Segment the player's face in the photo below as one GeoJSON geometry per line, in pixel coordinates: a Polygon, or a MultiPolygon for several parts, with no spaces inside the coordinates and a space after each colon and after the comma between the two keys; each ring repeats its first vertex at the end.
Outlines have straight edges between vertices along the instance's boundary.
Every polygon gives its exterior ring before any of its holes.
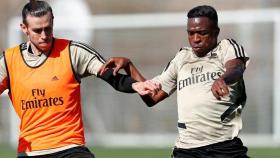
{"type": "Polygon", "coordinates": [[[45,15],[40,17],[36,17],[34,16],[28,15],[26,19],[26,24],[21,24],[21,28],[22,30],[27,36],[29,40],[33,46],[40,51],[45,52],[49,51],[51,48],[53,36],[53,19],[51,14],[50,12],[45,15]]]}
{"type": "Polygon", "coordinates": [[[189,18],[188,21],[187,28],[188,34],[188,38],[191,48],[192,46],[193,51],[198,57],[202,57],[204,56],[217,45],[217,38],[219,33],[219,29],[216,27],[215,27],[213,23],[209,18],[205,17],[196,17],[194,18],[189,18]]]}

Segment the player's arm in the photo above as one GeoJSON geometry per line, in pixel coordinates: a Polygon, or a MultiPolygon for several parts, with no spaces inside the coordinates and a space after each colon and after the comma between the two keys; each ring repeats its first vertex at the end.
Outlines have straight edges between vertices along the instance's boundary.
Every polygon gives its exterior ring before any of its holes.
{"type": "Polygon", "coordinates": [[[117,73],[114,75],[113,69],[108,69],[106,72],[101,75],[100,74],[96,74],[98,75],[96,76],[100,78],[109,84],[115,89],[118,91],[124,92],[127,93],[135,93],[135,92],[132,88],[132,84],[135,82],[130,76],[122,74],[117,73]]]}
{"type": "Polygon", "coordinates": [[[2,54],[0,57],[0,96],[7,88],[8,90],[8,78],[6,70],[6,66],[5,64],[4,57],[2,54]]]}
{"type": "MultiPolygon", "coordinates": [[[[135,67],[132,62],[128,59],[117,57],[113,57],[108,60],[103,66],[100,71],[100,74],[102,74],[108,70],[110,68],[114,69],[115,72],[119,71],[120,69],[124,69],[134,80],[141,81],[139,82],[133,83],[132,88],[140,95],[142,99],[146,104],[146,105],[150,107],[165,99],[169,95],[165,91],[161,89],[161,84],[158,82],[154,80],[149,80],[145,81],[145,79],[135,67]],[[147,89],[147,87],[149,88],[151,89],[147,89]]],[[[172,91],[176,85],[176,69],[175,62],[169,62],[164,71],[158,78],[159,79],[166,83],[166,88],[168,92],[172,91]]]]}
{"type": "Polygon", "coordinates": [[[161,91],[161,86],[162,85],[157,82],[150,80],[144,81],[146,80],[129,59],[121,57],[111,57],[101,68],[99,73],[102,74],[106,73],[109,69],[113,69],[115,75],[120,69],[124,69],[128,75],[130,75],[134,80],[139,81],[132,84],[132,88],[140,95],[142,99],[146,104],[147,106],[151,107],[167,97],[168,97],[168,94],[162,90],[161,91]]]}
{"type": "Polygon", "coordinates": [[[165,92],[161,90],[161,85],[158,83],[150,80],[146,81],[145,80],[145,79],[130,60],[126,58],[120,57],[111,57],[102,67],[98,73],[102,75],[108,72],[109,69],[114,69],[113,73],[115,76],[120,69],[124,69],[128,75],[129,75],[135,80],[141,82],[137,82],[132,84],[132,88],[139,94],[144,102],[150,107],[154,105],[168,96],[165,92]]]}
{"type": "Polygon", "coordinates": [[[146,104],[147,106],[151,107],[155,105],[166,98],[170,95],[176,90],[177,80],[177,60],[181,58],[180,55],[177,54],[175,58],[169,62],[162,73],[151,80],[148,80],[144,82],[139,82],[133,83],[132,87],[137,91],[138,88],[143,88],[143,85],[147,84],[160,85],[160,89],[158,90],[156,94],[150,94],[140,95],[142,99],[146,104]]]}
{"type": "Polygon", "coordinates": [[[243,73],[245,70],[245,65],[242,59],[233,59],[228,61],[227,61],[225,65],[226,70],[224,74],[218,79],[214,81],[213,85],[211,90],[213,94],[216,98],[220,100],[223,96],[229,95],[229,91],[228,86],[229,85],[236,82],[242,78],[243,77],[243,73]]]}
{"type": "Polygon", "coordinates": [[[141,99],[145,102],[147,106],[151,107],[155,105],[159,102],[163,100],[168,97],[168,94],[161,89],[161,86],[160,84],[156,82],[151,80],[148,80],[144,82],[134,82],[132,86],[134,90],[138,92],[141,97],[141,99]],[[154,86],[152,85],[156,85],[160,87],[160,89],[159,90],[158,88],[156,93],[149,93],[143,94],[139,93],[139,91],[143,91],[147,85],[154,86]]]}
{"type": "MultiPolygon", "coordinates": [[[[101,74],[100,71],[101,71],[100,69],[98,75],[96,76],[102,79],[108,83],[117,90],[123,92],[132,93],[136,92],[142,95],[150,94],[155,95],[161,89],[160,84],[156,84],[152,83],[148,84],[147,83],[143,83],[141,88],[136,89],[132,88],[133,83],[137,81],[135,80],[144,80],[144,79],[140,73],[138,71],[133,65],[131,62],[127,66],[129,70],[126,70],[129,75],[119,74],[115,69],[111,68],[110,68],[101,74]],[[130,74],[134,74],[133,76],[130,74]]],[[[119,60],[126,60],[126,58],[124,58],[118,57],[119,60]]]]}
{"type": "Polygon", "coordinates": [[[221,97],[228,95],[229,95],[229,91],[228,86],[229,85],[238,81],[243,78],[243,74],[249,62],[249,58],[246,52],[243,47],[243,46],[239,45],[235,40],[231,39],[228,39],[223,41],[222,53],[223,63],[225,66],[225,72],[219,79],[215,80],[214,84],[212,85],[212,89],[211,89],[213,94],[217,99],[221,99],[221,97]]]}
{"type": "Polygon", "coordinates": [[[109,70],[105,72],[101,74],[100,75],[100,70],[102,66],[105,62],[104,58],[94,49],[91,47],[85,44],[77,42],[72,41],[70,45],[70,49],[72,64],[77,80],[80,80],[81,78],[89,76],[94,75],[100,78],[108,83],[115,89],[122,92],[129,93],[135,93],[131,86],[134,81],[129,75],[120,74],[115,71],[111,68],[107,69],[109,70]]]}
{"type": "Polygon", "coordinates": [[[240,80],[243,76],[243,74],[245,70],[245,65],[244,60],[236,58],[238,59],[233,59],[226,62],[225,66],[226,70],[224,74],[220,77],[226,82],[224,83],[228,85],[234,83],[240,80]]]}
{"type": "Polygon", "coordinates": [[[4,78],[2,81],[0,80],[1,81],[0,84],[0,96],[7,88],[8,90],[8,77],[4,78]]]}
{"type": "Polygon", "coordinates": [[[104,63],[99,72],[100,75],[103,75],[109,69],[113,69],[113,74],[116,75],[120,69],[124,69],[128,75],[132,77],[134,80],[139,81],[144,81],[146,80],[134,65],[130,60],[130,59],[123,57],[112,57],[105,63],[104,63]]]}
{"type": "MultiPolygon", "coordinates": [[[[120,69],[124,69],[128,75],[129,76],[130,76],[133,81],[129,83],[125,84],[131,86],[133,82],[140,81],[145,81],[145,79],[130,60],[130,59],[122,57],[112,57],[105,63],[104,63],[98,73],[99,76],[105,76],[109,73],[112,78],[117,77],[119,76],[118,72],[120,69]],[[114,77],[111,76],[112,75],[111,71],[113,71],[113,73],[114,77]]],[[[143,82],[144,83],[140,85],[142,86],[137,89],[132,88],[141,95],[145,95],[150,94],[154,95],[161,89],[160,84],[158,84],[150,82],[149,83],[143,82]]]]}

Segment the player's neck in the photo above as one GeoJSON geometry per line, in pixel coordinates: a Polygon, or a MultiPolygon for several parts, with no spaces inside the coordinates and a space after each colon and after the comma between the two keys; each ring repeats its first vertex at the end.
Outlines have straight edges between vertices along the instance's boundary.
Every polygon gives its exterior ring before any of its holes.
{"type": "Polygon", "coordinates": [[[35,45],[30,42],[29,43],[28,52],[35,55],[36,56],[41,56],[43,54],[47,55],[50,51],[51,48],[45,51],[38,49],[35,45]]]}

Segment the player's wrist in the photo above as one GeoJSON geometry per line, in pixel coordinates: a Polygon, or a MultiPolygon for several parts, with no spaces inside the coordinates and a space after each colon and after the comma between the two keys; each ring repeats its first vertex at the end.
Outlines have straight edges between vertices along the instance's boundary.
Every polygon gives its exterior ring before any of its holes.
{"type": "Polygon", "coordinates": [[[229,78],[225,76],[222,76],[218,79],[220,80],[226,84],[227,86],[230,82],[229,81],[229,78]]]}
{"type": "Polygon", "coordinates": [[[133,66],[134,66],[131,60],[129,59],[127,59],[127,61],[124,67],[125,71],[131,73],[130,71],[133,66]]]}
{"type": "Polygon", "coordinates": [[[127,62],[127,67],[134,65],[133,64],[131,60],[129,58],[127,62]]]}

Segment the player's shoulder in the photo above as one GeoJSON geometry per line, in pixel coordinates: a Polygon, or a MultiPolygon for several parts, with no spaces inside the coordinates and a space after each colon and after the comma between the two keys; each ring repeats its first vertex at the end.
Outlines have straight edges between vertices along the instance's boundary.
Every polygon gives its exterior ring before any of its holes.
{"type": "Polygon", "coordinates": [[[188,60],[190,57],[192,52],[191,48],[187,47],[184,47],[180,48],[177,52],[175,56],[172,60],[171,62],[173,62],[179,64],[177,63],[182,63],[184,61],[188,60]]]}
{"type": "Polygon", "coordinates": [[[95,58],[99,60],[104,63],[105,61],[105,60],[102,55],[97,52],[94,48],[87,44],[82,42],[76,41],[71,41],[70,44],[70,52],[72,56],[76,56],[82,58],[82,59],[87,58],[95,58]]]}
{"type": "Polygon", "coordinates": [[[76,52],[82,53],[86,53],[87,55],[87,53],[95,55],[96,53],[97,55],[97,52],[94,48],[83,42],[77,41],[70,41],[70,50],[76,52]]]}
{"type": "Polygon", "coordinates": [[[227,38],[229,39],[224,39],[219,42],[219,44],[218,44],[221,49],[229,49],[227,48],[241,49],[241,48],[243,49],[242,45],[234,39],[232,38],[227,38]]]}
{"type": "Polygon", "coordinates": [[[178,52],[184,53],[188,53],[192,51],[193,50],[189,47],[181,47],[178,52]]]}
{"type": "Polygon", "coordinates": [[[189,47],[184,47],[180,48],[178,52],[177,51],[176,56],[187,56],[191,54],[192,53],[192,49],[189,47]]]}
{"type": "Polygon", "coordinates": [[[225,55],[228,59],[230,57],[233,58],[243,58],[247,61],[249,59],[247,54],[243,46],[236,41],[237,40],[231,39],[225,39],[221,41],[220,41],[218,45],[219,45],[217,51],[218,56],[225,57],[225,55]]]}
{"type": "Polygon", "coordinates": [[[83,49],[91,47],[90,46],[84,43],[79,41],[75,41],[71,40],[70,43],[70,47],[72,48],[83,49]]]}

